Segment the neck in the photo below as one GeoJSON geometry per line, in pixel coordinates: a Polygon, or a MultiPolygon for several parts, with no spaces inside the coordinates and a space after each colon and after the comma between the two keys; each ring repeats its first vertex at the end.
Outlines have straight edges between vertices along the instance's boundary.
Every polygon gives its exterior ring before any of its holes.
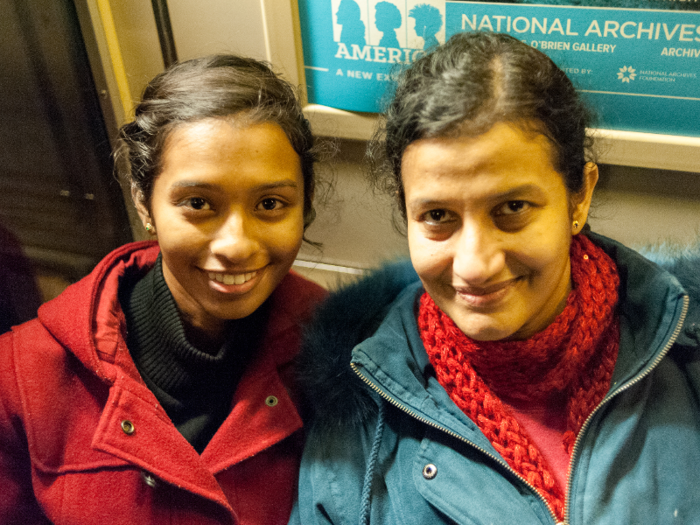
{"type": "Polygon", "coordinates": [[[226,339],[225,334],[225,325],[223,320],[219,325],[205,328],[196,326],[188,322],[184,315],[181,314],[183,321],[183,326],[186,337],[190,344],[199,350],[210,355],[217,355],[226,339]]]}

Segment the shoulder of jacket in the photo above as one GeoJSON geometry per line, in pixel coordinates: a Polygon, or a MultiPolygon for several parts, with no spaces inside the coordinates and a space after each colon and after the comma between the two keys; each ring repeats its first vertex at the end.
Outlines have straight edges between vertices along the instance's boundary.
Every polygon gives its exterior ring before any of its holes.
{"type": "Polygon", "coordinates": [[[11,390],[17,389],[17,392],[29,389],[45,396],[56,396],[56,384],[62,381],[64,371],[70,369],[72,364],[68,362],[71,358],[62,345],[52,335],[38,319],[34,319],[14,327],[8,332],[0,336],[0,397],[5,398],[11,390]]]}
{"type": "Polygon", "coordinates": [[[301,275],[291,270],[279,284],[273,293],[273,298],[276,308],[281,308],[288,312],[292,318],[299,320],[301,322],[307,322],[315,308],[327,297],[328,293],[323,287],[301,275]]]}
{"type": "Polygon", "coordinates": [[[674,276],[688,295],[689,303],[684,328],[677,341],[681,348],[674,351],[673,355],[683,360],[700,360],[700,241],[685,245],[675,244],[668,242],[646,247],[640,250],[641,254],[674,276]]]}
{"type": "Polygon", "coordinates": [[[330,295],[316,312],[311,323],[305,331],[301,352],[298,361],[298,374],[303,392],[313,410],[316,423],[323,426],[346,425],[358,425],[376,411],[376,403],[371,392],[349,366],[353,348],[375,332],[383,320],[390,306],[405,288],[419,280],[409,261],[400,261],[371,272],[364,278],[330,295]]]}
{"type": "Polygon", "coordinates": [[[101,360],[98,354],[112,356],[121,337],[121,309],[118,299],[118,292],[121,281],[127,276],[145,275],[153,266],[159,253],[159,245],[151,240],[123,245],[106,255],[95,267],[91,273],[65,289],[60,295],[44,304],[38,309],[38,319],[52,337],[70,353],[77,357],[87,368],[94,371],[102,377],[101,360]]]}
{"type": "Polygon", "coordinates": [[[5,354],[12,351],[16,348],[22,349],[18,353],[19,357],[23,358],[38,355],[40,356],[46,352],[62,352],[62,348],[60,344],[51,334],[37,317],[22,324],[15,326],[9,331],[0,336],[0,350],[5,354]]]}
{"type": "Polygon", "coordinates": [[[700,239],[696,242],[684,245],[667,242],[657,244],[643,247],[638,251],[644,256],[672,274],[678,279],[691,296],[698,298],[700,289],[700,239]]]}
{"type": "Polygon", "coordinates": [[[691,303],[700,303],[700,240],[691,244],[683,245],[664,243],[646,247],[639,250],[642,255],[673,275],[683,287],[689,296],[691,303]]]}

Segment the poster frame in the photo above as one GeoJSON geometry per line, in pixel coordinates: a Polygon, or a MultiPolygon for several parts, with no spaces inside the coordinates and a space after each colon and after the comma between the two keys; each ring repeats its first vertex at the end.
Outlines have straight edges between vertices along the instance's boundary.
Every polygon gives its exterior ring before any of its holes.
{"type": "MultiPolygon", "coordinates": [[[[595,128],[588,131],[596,140],[597,161],[602,164],[609,164],[645,168],[692,172],[700,174],[700,137],[658,134],[595,128]]],[[[279,0],[261,0],[266,17],[266,22],[274,31],[275,38],[269,41],[268,51],[270,60],[274,63],[284,56],[284,63],[278,64],[284,71],[296,71],[299,77],[290,80],[299,82],[301,93],[306,94],[299,8],[297,0],[291,0],[291,16],[284,10],[279,10],[279,0]],[[297,53],[290,53],[290,49],[294,49],[297,53]],[[291,63],[296,57],[296,63],[291,63]]],[[[366,141],[370,139],[378,126],[379,115],[370,113],[352,112],[315,104],[306,104],[304,110],[314,132],[320,136],[328,136],[345,139],[366,141]]]]}

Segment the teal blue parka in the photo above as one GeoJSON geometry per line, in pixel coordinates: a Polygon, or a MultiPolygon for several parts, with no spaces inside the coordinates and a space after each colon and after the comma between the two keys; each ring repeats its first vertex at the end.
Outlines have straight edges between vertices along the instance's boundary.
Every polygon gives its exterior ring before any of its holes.
{"type": "MultiPolygon", "coordinates": [[[[290,523],[312,524],[476,524],[515,525],[556,523],[554,516],[539,494],[508,466],[475,424],[454,404],[438,382],[421,341],[416,322],[417,301],[424,290],[407,263],[388,268],[330,298],[309,335],[303,357],[304,380],[316,412],[302,461],[297,505],[290,523]]],[[[618,309],[621,326],[620,350],[609,393],[584,424],[574,447],[567,490],[565,522],[572,525],[627,524],[700,524],[700,254],[664,260],[665,270],[633,251],[602,236],[588,235],[616,261],[621,280],[618,309]]]]}

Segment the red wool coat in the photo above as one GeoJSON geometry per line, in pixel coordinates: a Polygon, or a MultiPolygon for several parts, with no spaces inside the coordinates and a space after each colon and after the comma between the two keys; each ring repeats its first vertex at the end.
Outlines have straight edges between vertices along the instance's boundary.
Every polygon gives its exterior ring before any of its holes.
{"type": "Polygon", "coordinates": [[[61,296],[39,308],[39,317],[0,337],[0,524],[69,524],[165,523],[172,524],[286,524],[296,490],[302,440],[302,422],[289,389],[292,382],[290,363],[299,346],[300,323],[326,294],[320,287],[291,272],[272,295],[271,321],[260,352],[242,378],[233,399],[231,413],[200,456],[183,438],[140,376],[125,345],[125,319],[117,298],[119,279],[125,272],[146,272],[155,261],[159,248],[153,243],[135,243],[119,248],[106,257],[89,276],[68,288],[61,296]]]}

